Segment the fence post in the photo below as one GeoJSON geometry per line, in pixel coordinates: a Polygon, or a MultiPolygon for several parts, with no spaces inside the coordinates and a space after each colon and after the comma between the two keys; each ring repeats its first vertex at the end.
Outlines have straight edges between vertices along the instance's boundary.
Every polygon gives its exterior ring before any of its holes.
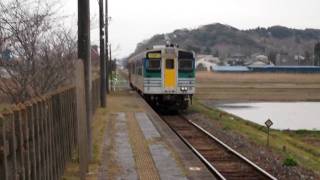
{"type": "Polygon", "coordinates": [[[58,93],[56,93],[53,97],[54,100],[54,104],[53,109],[55,113],[54,114],[55,119],[54,120],[54,132],[55,142],[54,147],[55,151],[54,155],[55,154],[56,172],[57,177],[60,177],[60,171],[61,153],[60,136],[59,136],[61,128],[60,125],[60,105],[58,93]]]}
{"type": "Polygon", "coordinates": [[[71,96],[72,89],[68,89],[67,93],[66,94],[66,111],[67,117],[68,123],[67,121],[68,127],[67,131],[68,137],[68,156],[67,154],[68,159],[66,160],[71,160],[72,154],[72,112],[71,105],[72,101],[71,96]]]}
{"type": "Polygon", "coordinates": [[[54,179],[56,179],[59,177],[58,174],[58,147],[56,133],[57,135],[57,125],[58,121],[57,108],[56,96],[54,93],[51,97],[51,113],[52,113],[51,117],[52,117],[51,121],[52,145],[52,152],[53,168],[54,179]]]}
{"type": "Polygon", "coordinates": [[[24,152],[23,141],[24,137],[22,123],[21,113],[21,109],[17,105],[13,107],[14,119],[15,124],[16,140],[17,151],[16,156],[17,163],[16,166],[17,170],[17,174],[16,179],[20,179],[25,180],[25,173],[24,152]]]}
{"type": "Polygon", "coordinates": [[[17,179],[17,158],[16,149],[17,151],[16,144],[15,126],[13,112],[9,110],[4,111],[1,116],[1,113],[0,116],[0,154],[2,161],[0,161],[0,179],[17,179]]]}
{"type": "Polygon", "coordinates": [[[57,126],[56,131],[55,131],[57,139],[57,148],[58,162],[58,172],[59,178],[62,174],[62,170],[63,170],[62,164],[63,158],[63,147],[61,133],[62,135],[62,121],[61,106],[61,102],[60,93],[61,91],[59,90],[56,95],[56,99],[57,103],[55,109],[56,107],[57,113],[57,120],[56,118],[57,126]]]}
{"type": "Polygon", "coordinates": [[[35,128],[35,120],[33,110],[33,106],[32,102],[26,102],[25,104],[26,106],[26,110],[27,118],[26,120],[28,124],[30,137],[30,158],[31,175],[31,179],[35,179],[36,180],[38,179],[38,175],[37,166],[37,164],[38,166],[36,157],[37,155],[36,147],[35,128]]]}
{"type": "Polygon", "coordinates": [[[20,103],[18,105],[20,109],[20,116],[22,124],[22,130],[23,136],[22,149],[24,156],[24,164],[25,170],[24,168],[25,178],[27,179],[31,179],[31,175],[30,160],[30,156],[29,139],[29,129],[26,114],[26,108],[24,104],[20,103]]]}
{"type": "Polygon", "coordinates": [[[62,158],[62,162],[61,166],[62,170],[62,174],[63,174],[63,170],[65,166],[64,165],[67,159],[66,156],[67,152],[66,139],[66,120],[65,98],[65,91],[63,91],[59,93],[60,105],[60,112],[61,122],[60,120],[61,126],[61,132],[60,134],[61,138],[62,152],[61,150],[62,158]]]}
{"type": "Polygon", "coordinates": [[[73,99],[72,102],[72,107],[73,111],[72,115],[73,121],[73,129],[74,127],[73,136],[73,142],[74,147],[78,148],[79,147],[78,144],[79,146],[78,139],[78,128],[77,111],[77,106],[76,102],[77,98],[75,97],[77,97],[76,92],[76,87],[73,88],[72,99],[73,99]]]}
{"type": "Polygon", "coordinates": [[[47,104],[47,100],[46,98],[41,96],[42,97],[38,97],[38,98],[41,103],[43,107],[43,112],[42,116],[44,123],[44,140],[45,138],[44,145],[44,151],[45,151],[44,155],[45,160],[44,164],[45,168],[45,179],[50,179],[49,167],[50,163],[49,158],[49,142],[50,144],[49,137],[48,119],[47,115],[48,109],[47,104]]]}
{"type": "Polygon", "coordinates": [[[35,101],[38,107],[39,115],[40,129],[41,131],[40,135],[41,139],[40,146],[39,146],[41,150],[40,154],[41,160],[41,164],[42,170],[41,175],[41,179],[45,179],[47,176],[47,168],[46,163],[47,165],[46,152],[46,146],[47,140],[46,133],[47,135],[46,128],[46,118],[44,114],[45,108],[44,104],[41,98],[35,98],[35,101]]]}
{"type": "Polygon", "coordinates": [[[0,163],[0,179],[9,180],[9,171],[7,155],[8,155],[8,144],[6,136],[6,132],[7,124],[6,119],[0,113],[0,153],[2,161],[0,163]]]}
{"type": "Polygon", "coordinates": [[[52,109],[53,105],[52,96],[49,96],[45,98],[47,98],[48,112],[47,116],[48,120],[48,125],[49,131],[48,129],[49,139],[49,166],[50,172],[49,174],[51,178],[49,178],[53,180],[57,179],[55,172],[54,155],[54,148],[53,131],[53,122],[54,118],[53,117],[53,113],[52,109]]]}
{"type": "Polygon", "coordinates": [[[35,155],[37,166],[36,165],[38,176],[39,180],[41,176],[41,163],[40,150],[41,152],[40,145],[41,136],[40,133],[40,125],[39,110],[39,106],[38,106],[36,101],[34,100],[32,100],[33,111],[33,115],[35,131],[35,147],[36,157],[35,155]]]}

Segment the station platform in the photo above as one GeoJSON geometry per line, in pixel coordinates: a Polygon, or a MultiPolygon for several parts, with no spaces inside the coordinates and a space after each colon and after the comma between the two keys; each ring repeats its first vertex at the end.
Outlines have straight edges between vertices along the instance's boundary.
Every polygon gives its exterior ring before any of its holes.
{"type": "Polygon", "coordinates": [[[205,166],[166,124],[136,92],[128,90],[109,96],[107,101],[108,105],[107,122],[102,148],[102,154],[101,165],[98,174],[98,180],[111,179],[128,179],[132,180],[139,179],[148,179],[157,180],[155,179],[172,180],[201,179],[216,179],[205,166]]]}

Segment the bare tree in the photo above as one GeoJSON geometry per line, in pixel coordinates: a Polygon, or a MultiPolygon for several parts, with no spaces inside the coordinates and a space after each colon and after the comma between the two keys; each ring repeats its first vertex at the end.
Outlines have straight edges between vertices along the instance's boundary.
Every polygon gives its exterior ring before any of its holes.
{"type": "Polygon", "coordinates": [[[6,40],[3,29],[1,28],[1,24],[0,26],[0,53],[1,51],[3,46],[5,41],[6,41],[6,40]]]}
{"type": "Polygon", "coordinates": [[[63,29],[53,32],[49,38],[43,43],[41,45],[39,53],[39,56],[41,60],[38,66],[40,66],[39,71],[40,77],[39,75],[36,82],[35,80],[33,86],[37,93],[42,94],[52,90],[65,83],[70,83],[70,78],[73,74],[73,63],[77,56],[77,40],[76,42],[77,37],[70,31],[63,29]]]}
{"type": "Polygon", "coordinates": [[[51,91],[64,84],[72,76],[73,61],[76,57],[77,44],[76,36],[69,30],[67,30],[58,25],[59,17],[56,17],[54,10],[57,4],[38,0],[16,0],[5,3],[0,1],[0,45],[5,43],[11,45],[15,58],[14,60],[2,63],[2,67],[5,71],[8,77],[4,78],[0,73],[0,91],[10,97],[13,102],[23,101],[33,96],[42,94],[51,91]],[[1,42],[1,34],[5,37],[1,42]]]}

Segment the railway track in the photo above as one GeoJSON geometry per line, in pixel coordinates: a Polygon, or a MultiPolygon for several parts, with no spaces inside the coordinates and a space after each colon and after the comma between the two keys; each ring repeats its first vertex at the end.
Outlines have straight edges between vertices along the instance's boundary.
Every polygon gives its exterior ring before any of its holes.
{"type": "Polygon", "coordinates": [[[277,179],[271,175],[243,156],[206,131],[201,127],[193,122],[187,119],[182,116],[162,116],[162,118],[169,126],[193,151],[206,165],[214,174],[218,179],[225,179],[229,180],[238,179],[252,180],[277,179]]]}

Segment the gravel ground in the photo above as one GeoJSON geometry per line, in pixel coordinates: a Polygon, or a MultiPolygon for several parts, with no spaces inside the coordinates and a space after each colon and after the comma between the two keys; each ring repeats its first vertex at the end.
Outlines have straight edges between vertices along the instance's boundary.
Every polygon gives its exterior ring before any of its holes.
{"type": "Polygon", "coordinates": [[[248,139],[241,135],[237,133],[229,131],[224,130],[221,126],[218,121],[214,121],[209,119],[203,115],[196,113],[189,113],[186,117],[192,120],[196,123],[203,127],[208,131],[228,145],[245,156],[252,161],[271,174],[279,179],[289,180],[302,180],[306,179],[311,180],[316,179],[320,179],[320,176],[311,171],[302,168],[298,166],[292,167],[282,166],[283,158],[275,152],[273,152],[269,149],[264,146],[255,144],[248,139]]]}

